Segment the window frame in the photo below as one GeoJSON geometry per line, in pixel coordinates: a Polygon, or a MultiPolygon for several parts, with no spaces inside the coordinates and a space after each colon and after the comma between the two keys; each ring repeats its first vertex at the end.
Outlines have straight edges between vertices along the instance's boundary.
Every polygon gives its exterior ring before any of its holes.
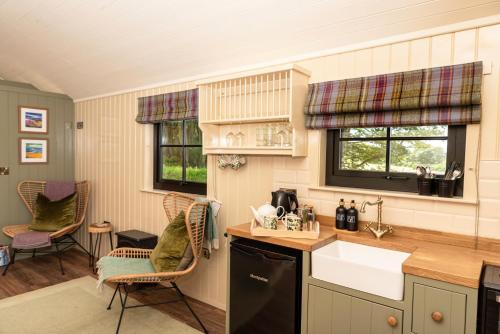
{"type": "MultiPolygon", "coordinates": [[[[386,137],[354,138],[340,138],[340,129],[327,130],[327,144],[325,178],[325,185],[332,186],[382,190],[396,191],[417,193],[417,178],[416,173],[387,172],[390,162],[390,141],[403,140],[412,140],[447,139],[447,156],[446,163],[447,167],[452,161],[457,161],[464,167],[465,154],[466,130],[465,124],[458,126],[448,126],[448,137],[391,137],[391,127],[386,127],[387,130],[386,137]],[[342,141],[373,141],[375,140],[386,140],[386,171],[382,172],[368,171],[352,171],[340,169],[340,145],[342,141]]],[[[463,178],[457,182],[457,188],[456,193],[459,197],[463,195],[463,178]]]]}
{"type": "Polygon", "coordinates": [[[153,184],[153,188],[159,190],[174,191],[193,194],[203,195],[207,195],[207,183],[203,183],[184,181],[186,177],[186,158],[184,154],[182,173],[183,181],[175,180],[163,179],[162,174],[162,166],[161,151],[162,147],[181,147],[185,153],[185,148],[194,147],[203,147],[203,144],[186,144],[186,133],[185,120],[182,120],[182,144],[172,145],[171,144],[167,145],[161,143],[161,123],[154,124],[154,163],[153,184]]]}

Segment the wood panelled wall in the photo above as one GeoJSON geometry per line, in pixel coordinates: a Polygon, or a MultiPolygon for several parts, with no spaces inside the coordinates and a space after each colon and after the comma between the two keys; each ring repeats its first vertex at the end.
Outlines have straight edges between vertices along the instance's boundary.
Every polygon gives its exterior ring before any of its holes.
{"type": "MultiPolygon", "coordinates": [[[[76,121],[84,121],[84,129],[76,131],[76,178],[89,180],[92,186],[88,222],[112,221],[117,230],[138,229],[158,234],[164,229],[166,221],[162,206],[162,194],[142,191],[152,174],[144,168],[150,168],[151,147],[146,136],[148,128],[135,122],[138,97],[194,88],[194,82],[184,83],[76,102],[76,121]]],[[[481,147],[483,160],[500,158],[500,122],[498,98],[500,78],[498,68],[500,53],[500,25],[481,28],[367,48],[304,61],[298,64],[312,71],[311,82],[323,81],[471,61],[477,59],[492,60],[494,65],[493,73],[485,77],[484,111],[481,147]]],[[[214,196],[223,202],[219,224],[219,234],[221,241],[221,250],[213,252],[211,260],[203,260],[197,272],[182,283],[188,295],[221,308],[225,308],[226,284],[226,256],[228,247],[223,236],[226,227],[248,221],[251,215],[248,205],[258,205],[270,200],[270,192],[274,186],[287,183],[293,185],[299,181],[308,180],[320,169],[318,157],[302,159],[263,157],[249,157],[247,166],[238,171],[216,169],[213,159],[209,158],[209,196],[214,196]]],[[[418,201],[412,203],[405,202],[405,206],[429,206],[418,201]]],[[[78,237],[88,243],[88,238],[83,228],[78,237]]],[[[307,192],[308,187],[302,183],[297,186],[307,192]]],[[[318,194],[319,198],[329,197],[329,194],[318,194]]],[[[307,199],[310,193],[300,195],[307,199]]]]}
{"type": "MultiPolygon", "coordinates": [[[[159,192],[144,191],[145,185],[150,183],[149,177],[153,175],[144,170],[151,149],[148,145],[145,135],[149,132],[147,126],[135,123],[137,111],[137,98],[140,97],[193,88],[192,82],[186,84],[152,89],[76,103],[76,120],[84,122],[84,128],[76,131],[76,175],[79,180],[89,180],[92,188],[89,207],[88,223],[99,222],[106,220],[113,222],[116,231],[135,229],[161,235],[166,225],[166,218],[162,204],[163,194],[159,192]]],[[[218,220],[219,225],[220,249],[212,253],[210,260],[203,259],[196,273],[180,282],[187,294],[221,308],[225,308],[226,256],[227,249],[226,240],[223,236],[226,227],[249,220],[251,213],[247,205],[258,205],[269,199],[272,185],[272,159],[249,157],[248,164],[249,168],[244,167],[237,171],[228,169],[222,170],[215,168],[214,159],[209,159],[209,178],[208,195],[218,199],[224,204],[218,220]]],[[[79,231],[79,238],[88,246],[88,236],[85,228],[79,231]]]]}
{"type": "MultiPolygon", "coordinates": [[[[31,216],[17,194],[17,184],[23,180],[70,180],[74,178],[74,143],[73,138],[74,106],[73,102],[68,96],[39,91],[30,85],[10,82],[0,80],[0,166],[10,167],[10,175],[0,176],[0,227],[13,224],[30,223],[31,216]],[[49,108],[49,135],[29,134],[18,134],[18,105],[49,108]],[[18,140],[20,137],[35,138],[49,138],[49,164],[23,165],[19,164],[18,140]]],[[[7,237],[0,233],[0,243],[8,241],[7,237]]]]}

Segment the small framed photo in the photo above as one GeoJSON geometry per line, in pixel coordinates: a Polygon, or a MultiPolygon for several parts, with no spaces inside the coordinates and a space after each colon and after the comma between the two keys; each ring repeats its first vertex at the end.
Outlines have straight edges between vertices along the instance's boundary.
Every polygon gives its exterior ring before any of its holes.
{"type": "Polygon", "coordinates": [[[48,139],[28,138],[19,138],[19,160],[20,164],[44,164],[48,163],[48,139]]]}
{"type": "Polygon", "coordinates": [[[23,106],[18,106],[19,120],[19,133],[27,133],[48,134],[48,108],[42,108],[23,106]]]}

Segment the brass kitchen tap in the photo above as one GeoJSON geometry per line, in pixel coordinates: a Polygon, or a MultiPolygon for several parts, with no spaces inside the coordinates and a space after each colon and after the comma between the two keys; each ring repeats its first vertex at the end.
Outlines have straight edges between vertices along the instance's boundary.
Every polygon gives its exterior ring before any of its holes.
{"type": "Polygon", "coordinates": [[[378,239],[381,239],[384,234],[388,233],[392,233],[393,229],[391,225],[385,224],[385,229],[382,229],[382,207],[383,201],[380,195],[377,200],[378,201],[372,202],[364,201],[361,206],[360,210],[361,214],[366,212],[366,205],[370,205],[371,206],[376,205],[378,206],[377,229],[375,229],[370,225],[375,222],[369,222],[364,228],[364,230],[370,230],[374,236],[378,239]]]}

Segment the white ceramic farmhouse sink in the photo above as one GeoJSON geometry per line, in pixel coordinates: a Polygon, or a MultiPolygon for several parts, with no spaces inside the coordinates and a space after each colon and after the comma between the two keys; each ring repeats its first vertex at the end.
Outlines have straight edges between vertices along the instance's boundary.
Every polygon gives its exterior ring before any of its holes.
{"type": "Polygon", "coordinates": [[[408,253],[390,250],[337,240],[312,252],[312,277],[329,282],[395,300],[402,300],[404,287],[404,275],[402,271],[402,263],[411,255],[408,253]]]}

